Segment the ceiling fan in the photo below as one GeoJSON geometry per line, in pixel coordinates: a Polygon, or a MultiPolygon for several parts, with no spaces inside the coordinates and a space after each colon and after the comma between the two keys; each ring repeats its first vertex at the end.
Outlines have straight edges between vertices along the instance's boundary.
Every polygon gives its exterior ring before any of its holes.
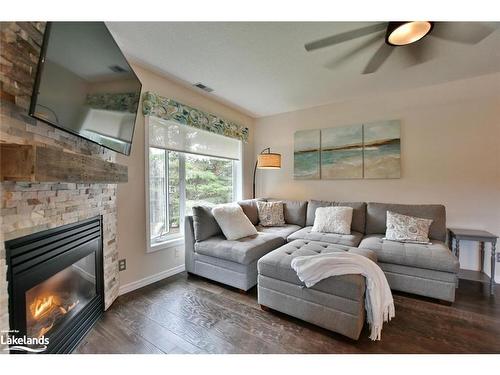
{"type": "Polygon", "coordinates": [[[396,48],[403,48],[415,64],[422,63],[432,58],[429,43],[433,43],[431,38],[438,38],[443,40],[475,45],[492,33],[495,29],[486,24],[466,22],[442,22],[420,21],[406,21],[404,22],[387,22],[379,23],[349,31],[324,38],[305,44],[305,49],[309,52],[328,47],[373,34],[373,37],[366,41],[357,49],[340,59],[345,60],[361,50],[381,41],[385,33],[385,39],[365,67],[362,74],[370,74],[376,72],[387,60],[396,48]]]}

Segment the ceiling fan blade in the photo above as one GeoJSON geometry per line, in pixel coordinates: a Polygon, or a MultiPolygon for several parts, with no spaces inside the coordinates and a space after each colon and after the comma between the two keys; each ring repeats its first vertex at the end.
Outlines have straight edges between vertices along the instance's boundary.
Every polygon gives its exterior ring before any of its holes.
{"type": "Polygon", "coordinates": [[[379,69],[392,53],[395,47],[389,45],[384,42],[378,49],[372,57],[364,69],[363,74],[369,74],[373,73],[379,69]]]}
{"type": "Polygon", "coordinates": [[[380,41],[381,36],[379,32],[377,34],[371,37],[365,41],[360,45],[349,52],[332,61],[331,61],[324,66],[329,69],[333,69],[342,64],[361,51],[369,47],[378,41],[380,41]]]}
{"type": "Polygon", "coordinates": [[[355,39],[379,31],[386,29],[387,23],[384,22],[364,27],[338,34],[318,40],[305,44],[305,50],[310,51],[323,48],[350,40],[355,39]]]}
{"type": "Polygon", "coordinates": [[[477,44],[495,31],[495,28],[485,23],[473,22],[435,22],[430,35],[437,38],[450,41],[466,44],[477,44]]]}
{"type": "Polygon", "coordinates": [[[406,54],[409,57],[410,61],[409,65],[411,66],[421,64],[426,62],[434,58],[435,56],[433,52],[432,46],[430,43],[430,39],[426,39],[428,40],[423,40],[404,47],[400,47],[406,54]]]}

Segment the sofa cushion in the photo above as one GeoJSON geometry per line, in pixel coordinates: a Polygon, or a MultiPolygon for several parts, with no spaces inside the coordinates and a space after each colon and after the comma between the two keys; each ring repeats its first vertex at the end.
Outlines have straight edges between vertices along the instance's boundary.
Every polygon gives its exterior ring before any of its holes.
{"type": "MultiPolygon", "coordinates": [[[[260,275],[287,282],[297,285],[303,285],[296,273],[291,267],[291,263],[292,259],[298,256],[304,256],[346,251],[352,251],[367,256],[376,262],[376,256],[373,252],[360,249],[352,248],[320,242],[300,240],[296,240],[281,247],[269,253],[261,258],[258,262],[258,271],[260,275]]],[[[360,275],[350,274],[340,276],[330,277],[319,282],[309,289],[313,289],[355,300],[362,300],[365,288],[364,289],[365,278],[360,275]]]]}
{"type": "Polygon", "coordinates": [[[222,230],[215,219],[212,213],[212,208],[207,206],[195,206],[192,208],[193,216],[193,222],[194,236],[196,241],[202,241],[216,235],[222,234],[222,230]]]}
{"type": "Polygon", "coordinates": [[[283,238],[285,241],[288,237],[288,236],[297,231],[301,229],[301,227],[297,225],[287,224],[284,225],[286,226],[274,227],[270,227],[256,226],[257,231],[259,232],[273,234],[283,238]]]}
{"type": "Polygon", "coordinates": [[[228,240],[222,235],[212,237],[200,242],[195,242],[195,250],[197,253],[222,259],[242,264],[248,264],[258,259],[267,253],[283,245],[285,242],[281,237],[268,233],[257,233],[259,234],[236,240],[228,240]]]}
{"type": "Polygon", "coordinates": [[[363,237],[363,234],[352,230],[350,235],[346,235],[331,233],[312,232],[312,226],[308,226],[299,230],[288,237],[288,242],[300,239],[312,241],[318,241],[333,244],[337,244],[354,247],[357,247],[363,237]]]}
{"type": "Polygon", "coordinates": [[[379,262],[384,263],[398,264],[406,266],[454,273],[458,273],[459,267],[459,260],[453,255],[444,242],[433,240],[431,244],[425,244],[403,243],[393,241],[383,240],[383,235],[368,235],[359,243],[359,248],[369,249],[375,251],[379,262]]]}
{"type": "Polygon", "coordinates": [[[378,262],[378,264],[382,270],[386,273],[390,273],[395,274],[402,275],[415,278],[446,282],[447,283],[456,283],[458,275],[454,273],[446,272],[435,270],[406,266],[397,264],[378,262]]]}
{"type": "Polygon", "coordinates": [[[386,233],[386,213],[389,211],[405,215],[428,219],[432,219],[433,221],[430,227],[429,236],[430,240],[446,241],[446,216],[445,207],[442,205],[414,205],[400,204],[378,203],[370,202],[367,204],[366,215],[366,234],[382,234],[386,233]]]}
{"type": "Polygon", "coordinates": [[[305,201],[281,200],[273,198],[270,198],[266,200],[270,202],[273,201],[279,201],[283,202],[283,206],[285,221],[287,224],[291,224],[298,225],[302,227],[306,226],[306,220],[307,202],[305,201]]]}
{"type": "Polygon", "coordinates": [[[315,215],[316,208],[320,207],[339,206],[353,207],[353,214],[351,226],[351,230],[356,232],[365,233],[365,225],[366,203],[362,202],[342,202],[326,201],[310,200],[307,205],[307,214],[306,225],[311,227],[314,223],[315,215]]]}
{"type": "Polygon", "coordinates": [[[259,222],[259,218],[257,205],[256,201],[264,201],[264,199],[260,198],[256,198],[258,199],[252,199],[242,200],[237,202],[241,207],[246,216],[247,216],[254,226],[258,224],[259,222]]]}

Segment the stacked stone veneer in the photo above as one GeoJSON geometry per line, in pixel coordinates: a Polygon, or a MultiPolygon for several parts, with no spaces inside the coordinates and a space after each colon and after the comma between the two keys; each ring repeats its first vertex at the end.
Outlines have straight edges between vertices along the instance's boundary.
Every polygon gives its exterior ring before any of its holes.
{"type": "MultiPolygon", "coordinates": [[[[78,184],[61,182],[47,183],[24,183],[2,182],[0,186],[1,207],[0,226],[0,331],[7,330],[9,326],[8,311],[8,297],[4,241],[99,215],[103,217],[104,284],[105,292],[105,305],[107,309],[117,296],[119,287],[118,272],[118,252],[116,244],[116,196],[117,186],[113,184],[78,184]]],[[[45,24],[41,22],[1,22],[0,30],[0,142],[37,144],[54,146],[59,148],[97,157],[113,162],[116,154],[97,145],[38,121],[27,116],[45,24]]]]}

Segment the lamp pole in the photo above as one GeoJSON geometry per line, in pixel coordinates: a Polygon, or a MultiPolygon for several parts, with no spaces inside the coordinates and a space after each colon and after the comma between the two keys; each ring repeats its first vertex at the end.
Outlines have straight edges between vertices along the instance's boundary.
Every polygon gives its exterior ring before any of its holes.
{"type": "MultiPolygon", "coordinates": [[[[257,155],[257,159],[255,163],[253,174],[253,199],[255,199],[256,187],[256,172],[258,164],[258,157],[257,155]]],[[[262,154],[267,151],[269,154],[270,152],[270,148],[265,148],[264,151],[263,149],[259,155],[262,154]]]]}

